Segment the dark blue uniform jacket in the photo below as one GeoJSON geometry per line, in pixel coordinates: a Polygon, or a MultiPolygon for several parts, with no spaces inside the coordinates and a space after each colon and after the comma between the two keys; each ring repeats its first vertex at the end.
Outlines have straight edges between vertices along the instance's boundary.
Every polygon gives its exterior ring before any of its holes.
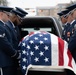
{"type": "Polygon", "coordinates": [[[18,49],[18,42],[19,44],[17,36],[17,32],[14,25],[11,21],[9,21],[5,24],[7,24],[7,28],[9,31],[11,35],[12,39],[13,47],[16,49],[18,49]]]}
{"type": "Polygon", "coordinates": [[[6,28],[4,23],[1,21],[0,22],[0,67],[3,67],[10,66],[14,65],[14,62],[12,57],[13,55],[18,56],[14,54],[18,53],[17,52],[14,48],[13,50],[12,44],[11,46],[12,42],[11,38],[12,38],[9,32],[6,28]]]}

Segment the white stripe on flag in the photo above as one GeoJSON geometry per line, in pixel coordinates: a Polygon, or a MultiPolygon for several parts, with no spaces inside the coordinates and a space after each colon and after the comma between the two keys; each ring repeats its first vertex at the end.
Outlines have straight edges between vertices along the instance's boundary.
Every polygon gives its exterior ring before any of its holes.
{"type": "Polygon", "coordinates": [[[67,54],[68,48],[68,44],[65,40],[64,42],[64,55],[63,53],[64,57],[63,55],[64,59],[64,65],[62,66],[68,66],[69,59],[67,54]]]}
{"type": "Polygon", "coordinates": [[[58,59],[59,61],[58,56],[58,40],[57,36],[56,36],[52,34],[51,35],[51,62],[52,66],[58,66],[58,59]]]}

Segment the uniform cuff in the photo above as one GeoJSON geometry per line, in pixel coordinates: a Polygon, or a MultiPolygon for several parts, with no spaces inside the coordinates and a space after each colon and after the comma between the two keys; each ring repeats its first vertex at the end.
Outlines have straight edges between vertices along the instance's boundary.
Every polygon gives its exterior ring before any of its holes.
{"type": "Polygon", "coordinates": [[[16,51],[14,55],[10,56],[13,58],[18,58],[19,57],[19,53],[16,51]]]}

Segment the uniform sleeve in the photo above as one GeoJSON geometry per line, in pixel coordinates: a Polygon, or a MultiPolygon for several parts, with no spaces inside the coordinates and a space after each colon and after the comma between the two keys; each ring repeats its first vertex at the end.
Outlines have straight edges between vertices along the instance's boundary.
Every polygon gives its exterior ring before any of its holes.
{"type": "Polygon", "coordinates": [[[68,47],[69,49],[72,53],[76,51],[76,31],[73,36],[72,34],[72,38],[71,36],[68,47]]]}
{"type": "Polygon", "coordinates": [[[4,29],[1,29],[0,27],[0,48],[3,52],[12,57],[16,57],[17,59],[18,56],[18,54],[17,49],[16,51],[8,40],[5,33],[4,29]]]}
{"type": "Polygon", "coordinates": [[[76,31],[75,33],[70,39],[68,47],[76,63],[76,31]]]}

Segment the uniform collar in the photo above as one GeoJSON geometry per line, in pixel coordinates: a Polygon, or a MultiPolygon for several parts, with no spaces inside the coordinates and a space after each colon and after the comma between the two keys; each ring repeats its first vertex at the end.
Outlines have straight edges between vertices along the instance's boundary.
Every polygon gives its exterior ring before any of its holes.
{"type": "Polygon", "coordinates": [[[72,25],[75,20],[73,20],[70,24],[72,25]]]}
{"type": "Polygon", "coordinates": [[[66,22],[65,24],[66,26],[68,22],[66,22]]]}
{"type": "Polygon", "coordinates": [[[0,20],[4,25],[5,27],[5,22],[2,20],[0,20]]]}
{"type": "Polygon", "coordinates": [[[13,28],[15,28],[15,26],[12,22],[11,20],[8,21],[12,24],[13,28]]]}
{"type": "Polygon", "coordinates": [[[63,25],[67,25],[69,23],[67,22],[63,25]]]}

